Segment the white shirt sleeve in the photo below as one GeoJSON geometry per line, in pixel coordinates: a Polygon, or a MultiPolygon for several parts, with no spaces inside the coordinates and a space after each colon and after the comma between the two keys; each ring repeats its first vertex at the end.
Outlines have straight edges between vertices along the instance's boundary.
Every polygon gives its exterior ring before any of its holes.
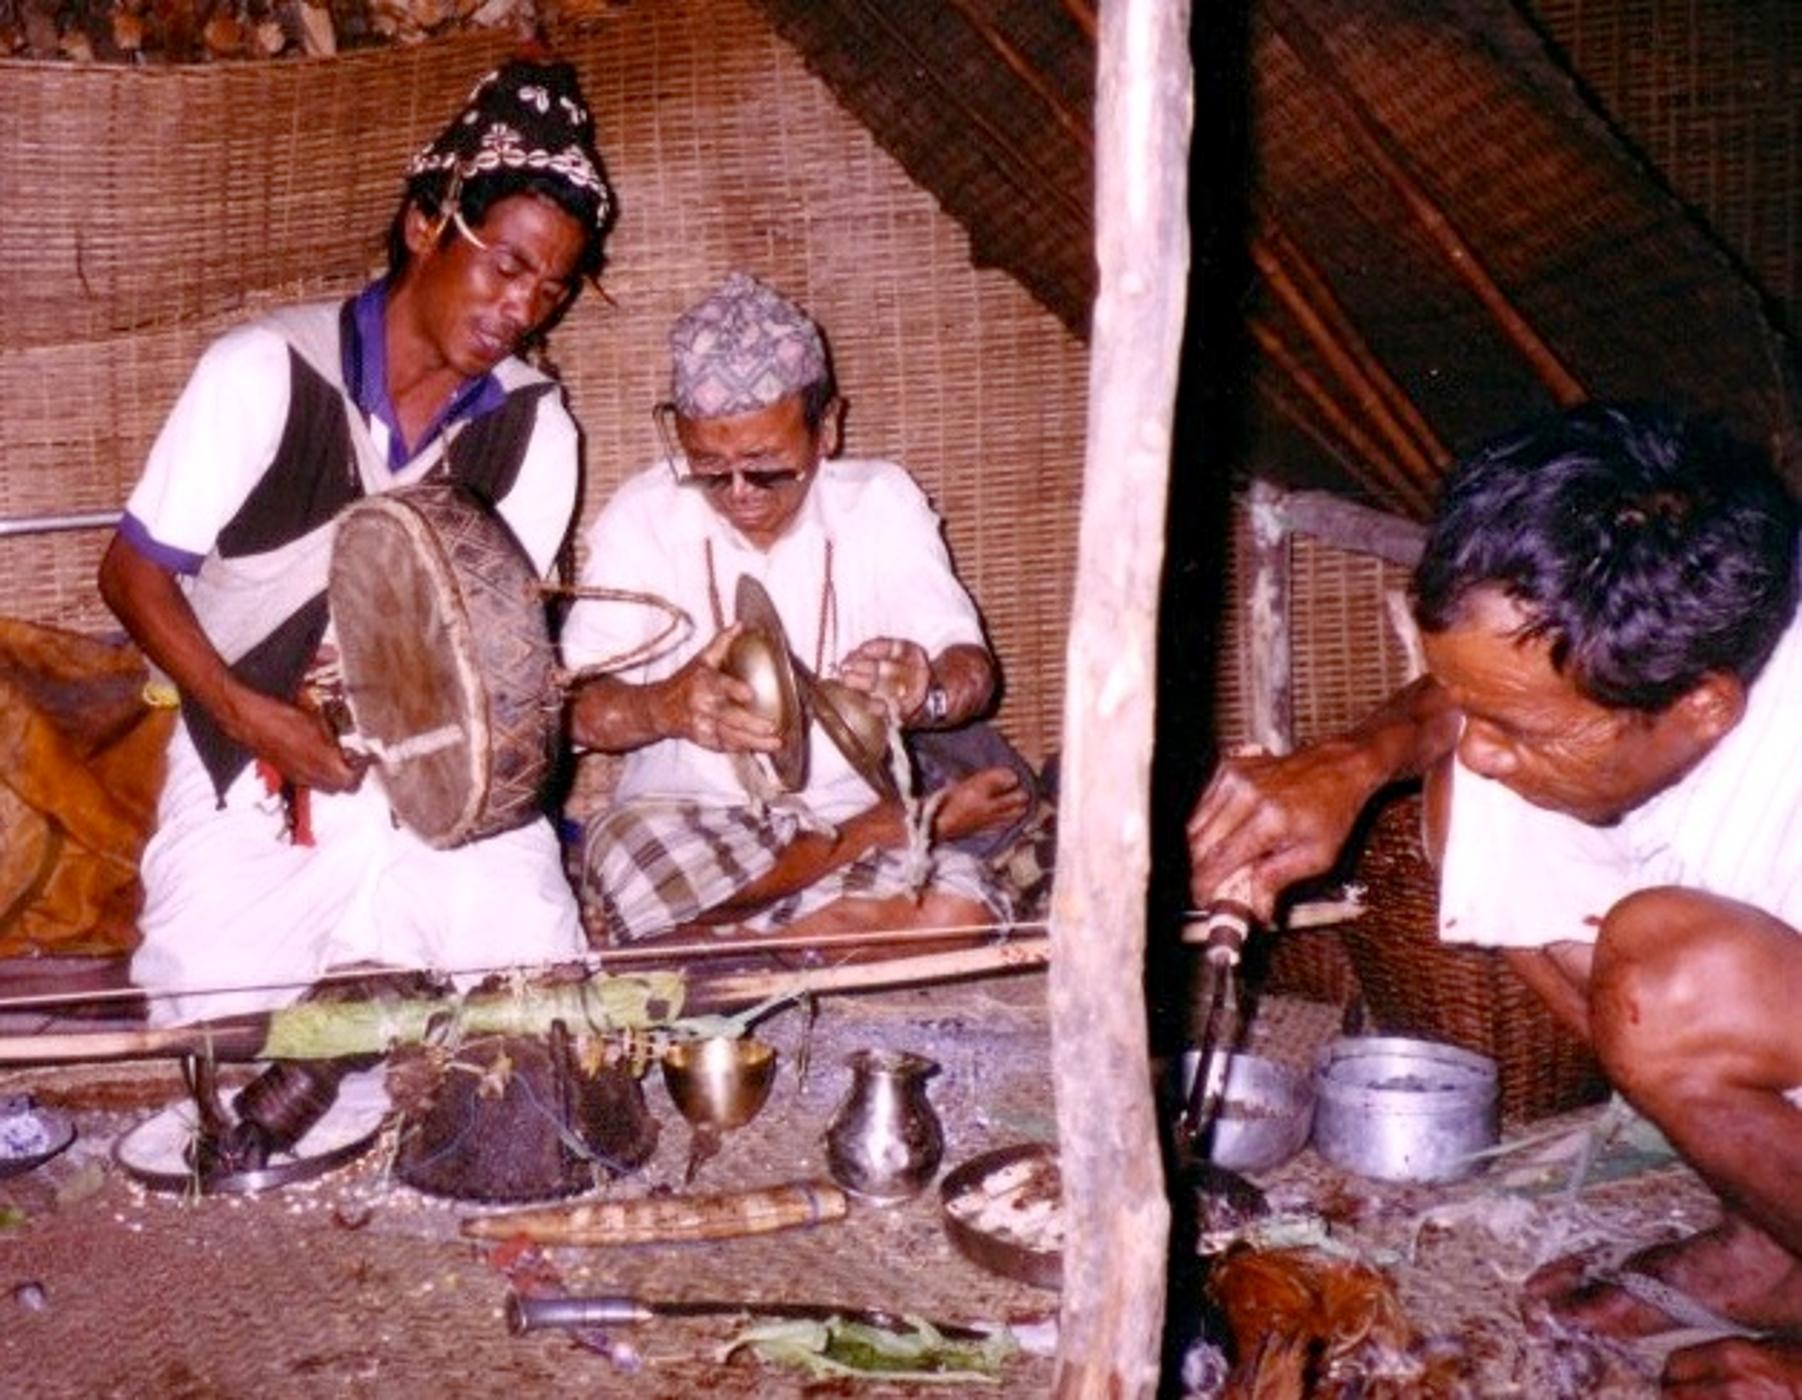
{"type": "Polygon", "coordinates": [[[154,442],[144,471],[126,506],[157,544],[199,557],[209,553],[223,527],[231,521],[275,457],[288,416],[291,375],[288,343],[272,331],[252,326],[228,332],[205,350],[154,442]]]}

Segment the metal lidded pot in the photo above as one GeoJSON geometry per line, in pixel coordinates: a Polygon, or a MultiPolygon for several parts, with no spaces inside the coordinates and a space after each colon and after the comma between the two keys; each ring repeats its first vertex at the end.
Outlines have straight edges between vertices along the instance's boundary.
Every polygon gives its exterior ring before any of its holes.
{"type": "Polygon", "coordinates": [[[1321,1050],[1316,1065],[1313,1146],[1325,1160],[1362,1176],[1398,1182],[1448,1182],[1471,1174],[1478,1164],[1472,1157],[1498,1141],[1498,1070],[1494,1059],[1429,1040],[1395,1037],[1344,1037],[1331,1042],[1321,1050]]]}

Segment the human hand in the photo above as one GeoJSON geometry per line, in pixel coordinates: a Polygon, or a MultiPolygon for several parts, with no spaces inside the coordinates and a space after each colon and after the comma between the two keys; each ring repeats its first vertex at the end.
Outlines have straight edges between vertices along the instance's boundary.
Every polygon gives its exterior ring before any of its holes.
{"type": "Polygon", "coordinates": [[[840,667],[840,679],[847,685],[881,702],[898,722],[904,722],[921,708],[932,682],[931,658],[918,643],[901,639],[878,637],[862,643],[845,658],[840,667]]]}
{"type": "Polygon", "coordinates": [[[229,732],[256,755],[276,769],[288,783],[326,793],[352,792],[359,787],[370,760],[361,756],[347,754],[320,713],[247,690],[235,707],[235,720],[229,732]]]}
{"type": "Polygon", "coordinates": [[[1186,826],[1191,863],[1191,898],[1197,908],[1205,907],[1235,873],[1243,872],[1248,882],[1251,907],[1263,923],[1273,920],[1277,899],[1289,884],[1330,869],[1374,789],[1351,741],[1331,740],[1285,756],[1258,755],[1225,757],[1202,795],[1186,826]]]}
{"type": "Polygon", "coordinates": [[[1791,1400],[1802,1393],[1802,1341],[1776,1340],[1755,1341],[1741,1337],[1729,1337],[1677,1350],[1668,1356],[1661,1379],[1661,1394],[1669,1400],[1791,1400]]]}
{"type": "Polygon", "coordinates": [[[940,841],[953,841],[983,830],[1007,826],[1025,815],[1031,798],[1014,770],[1004,767],[992,767],[980,770],[948,786],[934,816],[933,836],[940,841]]]}
{"type": "Polygon", "coordinates": [[[748,683],[722,670],[733,643],[742,632],[742,625],[735,622],[717,635],[669,679],[667,695],[670,718],[665,732],[716,752],[777,752],[782,746],[775,721],[753,710],[757,694],[748,683]]]}

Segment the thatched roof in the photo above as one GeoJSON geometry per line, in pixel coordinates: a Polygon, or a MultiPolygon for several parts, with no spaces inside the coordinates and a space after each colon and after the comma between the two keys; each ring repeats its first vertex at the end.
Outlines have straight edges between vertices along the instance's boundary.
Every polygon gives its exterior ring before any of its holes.
{"type": "MultiPolygon", "coordinates": [[[[1194,364],[1242,366],[1255,403],[1237,468],[1358,493],[1420,515],[1449,453],[1570,396],[1661,398],[1717,412],[1793,457],[1797,426],[1793,351],[1772,322],[1795,312],[1795,147],[1791,61],[1802,54],[1802,17],[1784,1],[1694,3],[1678,29],[1631,0],[1579,7],[1543,0],[1534,16],[1503,0],[1257,0],[1247,15],[1196,5],[1195,308],[1215,349],[1194,364]],[[1660,144],[1687,159],[1705,147],[1706,164],[1665,173],[1641,153],[1660,144]],[[1647,131],[1631,134],[1596,95],[1601,86],[1647,131]],[[1573,54],[1593,64],[1593,78],[1568,66],[1573,54]],[[1245,356],[1219,348],[1243,333],[1245,356]],[[1736,248],[1711,222],[1733,225],[1736,248]]],[[[779,30],[920,184],[968,229],[976,261],[1005,268],[1079,336],[1093,293],[1093,0],[953,0],[897,7],[879,0],[757,0],[779,30]]]]}

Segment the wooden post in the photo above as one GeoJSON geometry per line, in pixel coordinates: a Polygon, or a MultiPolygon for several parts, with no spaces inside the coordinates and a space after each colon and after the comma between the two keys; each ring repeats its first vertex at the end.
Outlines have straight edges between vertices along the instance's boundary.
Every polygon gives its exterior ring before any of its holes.
{"type": "Polygon", "coordinates": [[[1150,1081],[1144,977],[1157,602],[1163,554],[1173,410],[1187,290],[1189,239],[1186,216],[1188,144],[1193,102],[1188,0],[1106,0],[1101,7],[1096,114],[1097,301],[1094,308],[1085,475],[1064,719],[1065,748],[1051,932],[1050,998],[1053,1065],[1066,1222],[1056,1396],[1133,1400],[1157,1389],[1170,1223],[1150,1081]]]}
{"type": "Polygon", "coordinates": [[[1249,659],[1251,740],[1267,753],[1284,754],[1292,750],[1294,737],[1292,639],[1289,614],[1292,590],[1292,538],[1282,513],[1283,493],[1270,482],[1260,479],[1253,481],[1249,496],[1251,585],[1249,592],[1250,655],[1249,659]]]}

